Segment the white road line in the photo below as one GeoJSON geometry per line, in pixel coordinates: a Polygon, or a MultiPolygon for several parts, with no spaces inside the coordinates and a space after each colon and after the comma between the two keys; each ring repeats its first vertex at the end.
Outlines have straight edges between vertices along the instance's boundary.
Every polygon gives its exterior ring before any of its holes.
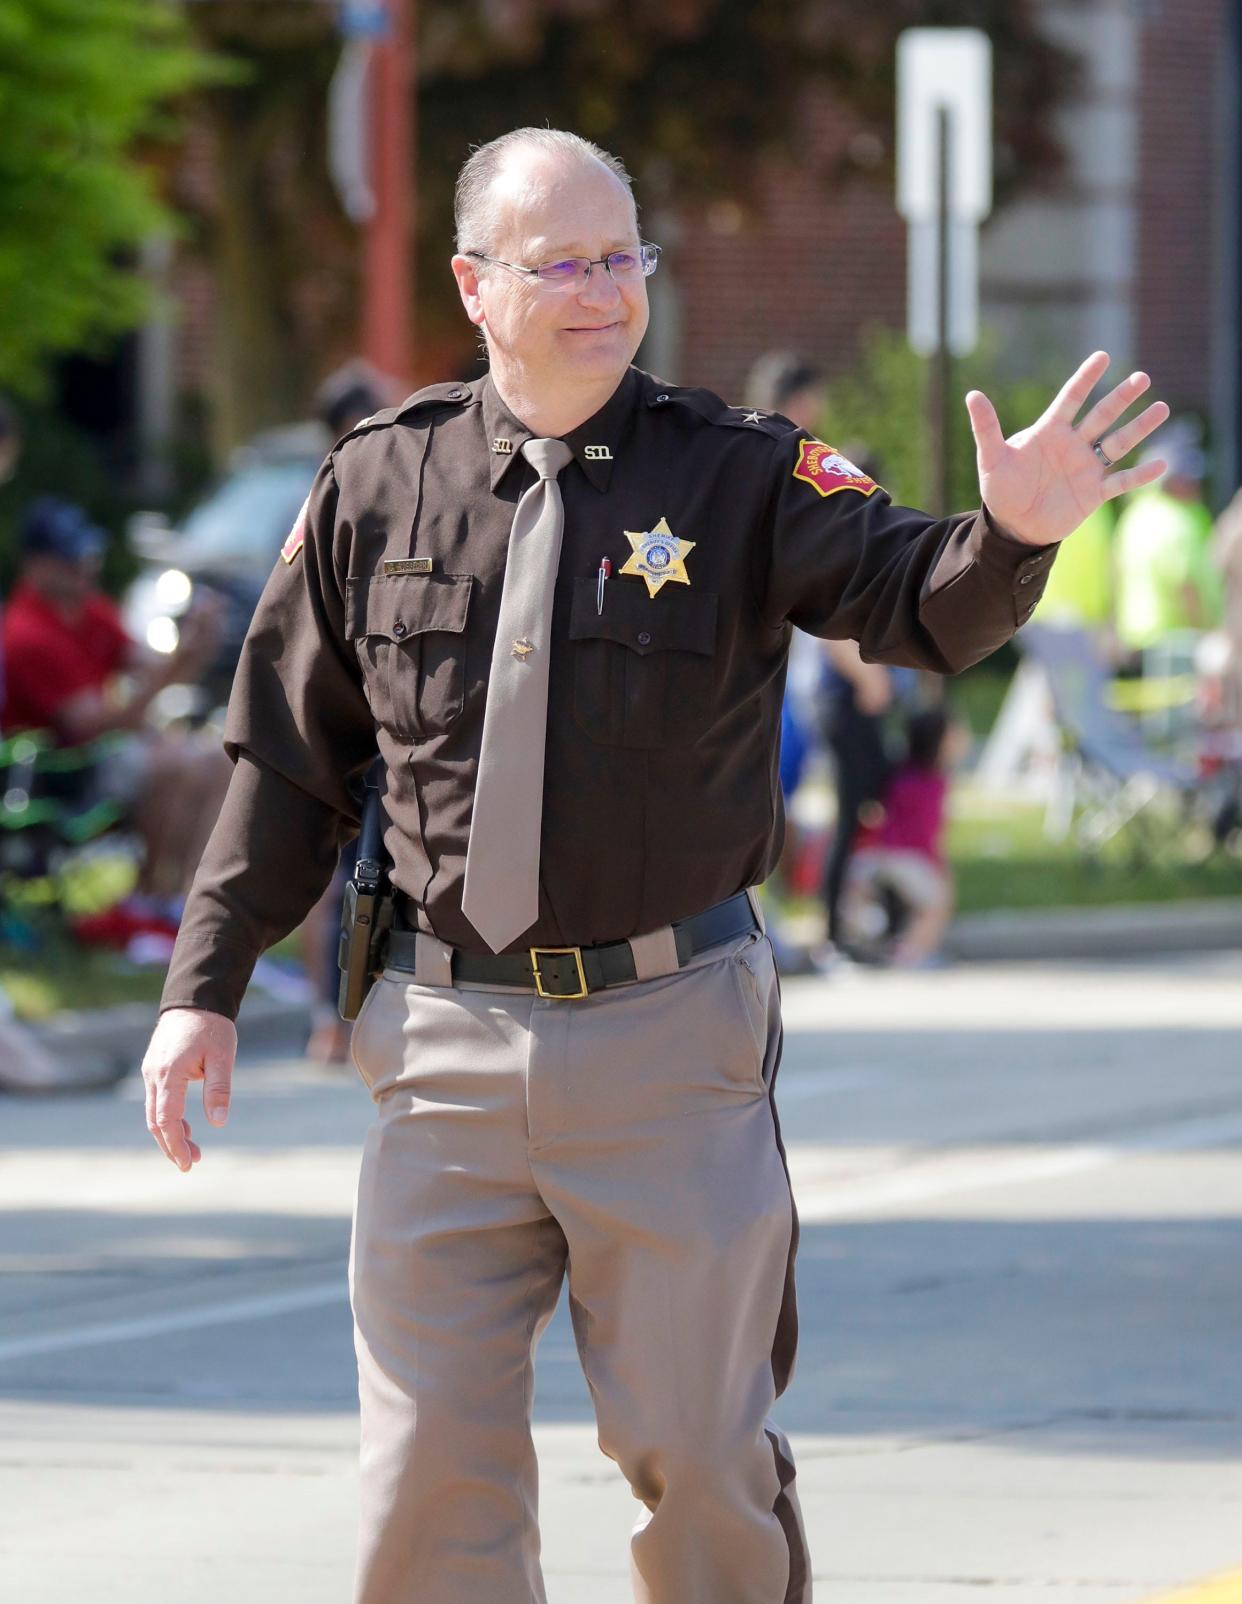
{"type": "Polygon", "coordinates": [[[798,1184],[794,1175],[799,1217],[811,1223],[878,1211],[960,1193],[1026,1183],[1091,1170],[1147,1153],[1197,1149],[1230,1144],[1242,1138],[1242,1115],[1199,1118],[1135,1133],[1108,1145],[1063,1146],[998,1158],[950,1158],[924,1169],[855,1180],[798,1184]]]}
{"type": "Polygon", "coordinates": [[[39,1355],[119,1341],[129,1341],[168,1333],[271,1316],[343,1301],[347,1295],[344,1275],[339,1279],[286,1292],[235,1300],[132,1320],[99,1324],[59,1331],[40,1333],[0,1342],[0,1361],[39,1355]]]}

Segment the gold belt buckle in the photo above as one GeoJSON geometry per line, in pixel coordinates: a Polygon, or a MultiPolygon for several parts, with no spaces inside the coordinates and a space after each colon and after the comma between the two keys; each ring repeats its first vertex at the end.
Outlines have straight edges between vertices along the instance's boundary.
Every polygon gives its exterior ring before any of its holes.
{"type": "Polygon", "coordinates": [[[533,946],[529,951],[537,994],[542,998],[553,1000],[576,1000],[587,997],[588,993],[580,947],[538,948],[533,946]],[[540,955],[549,956],[566,955],[571,953],[575,959],[579,988],[577,992],[563,993],[549,992],[544,989],[538,961],[540,955]]]}

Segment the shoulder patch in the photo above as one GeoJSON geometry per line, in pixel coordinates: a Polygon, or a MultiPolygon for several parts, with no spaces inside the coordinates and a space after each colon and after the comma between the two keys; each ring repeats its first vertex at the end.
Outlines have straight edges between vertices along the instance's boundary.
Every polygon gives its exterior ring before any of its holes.
{"type": "Polygon", "coordinates": [[[791,476],[812,486],[823,497],[846,490],[852,490],[867,498],[880,487],[833,447],[820,441],[803,439],[799,445],[799,457],[791,476]]]}
{"type": "Polygon", "coordinates": [[[309,495],[304,502],[292,529],[281,548],[280,556],[287,565],[291,565],[304,547],[309,499],[309,495]]]}

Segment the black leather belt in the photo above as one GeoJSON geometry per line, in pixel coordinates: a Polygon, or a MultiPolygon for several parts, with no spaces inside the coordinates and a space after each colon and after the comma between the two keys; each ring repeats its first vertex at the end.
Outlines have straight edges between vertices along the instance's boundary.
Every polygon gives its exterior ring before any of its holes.
{"type": "MultiPolygon", "coordinates": [[[[479,956],[455,950],[452,959],[452,980],[536,990],[541,997],[570,1000],[637,979],[633,952],[628,940],[586,947],[531,948],[522,953],[479,956]]],[[[679,967],[707,949],[742,936],[759,928],[748,894],[743,892],[672,925],[679,967]]],[[[389,933],[386,967],[416,975],[416,932],[395,928],[389,933]]]]}

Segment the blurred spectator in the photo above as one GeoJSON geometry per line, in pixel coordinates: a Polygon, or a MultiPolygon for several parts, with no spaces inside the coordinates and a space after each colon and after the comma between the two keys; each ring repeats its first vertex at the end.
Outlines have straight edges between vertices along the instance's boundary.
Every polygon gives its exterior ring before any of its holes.
{"type": "Polygon", "coordinates": [[[1210,554],[1212,519],[1200,493],[1205,469],[1204,455],[1190,428],[1169,425],[1158,453],[1170,463],[1167,472],[1159,482],[1135,494],[1119,517],[1115,538],[1116,628],[1120,647],[1134,658],[1176,631],[1210,629],[1219,617],[1220,585],[1210,554]]]}
{"type": "Polygon", "coordinates": [[[218,638],[218,618],[208,606],[184,617],[177,651],[159,657],[129,640],[113,603],[96,588],[105,537],[76,505],[48,496],[33,503],[22,521],[19,579],[0,619],[5,675],[0,727],[6,734],[21,729],[48,730],[62,746],[84,746],[105,735],[123,736],[100,758],[92,780],[97,795],[130,807],[145,848],[139,889],[170,898],[185,893],[226,787],[231,765],[218,745],[159,735],[143,727],[154,698],[168,683],[193,679],[213,656],[218,638]],[[115,694],[122,675],[128,678],[128,695],[115,694]]]}
{"type": "Polygon", "coordinates": [[[1223,626],[1228,645],[1228,659],[1225,669],[1223,714],[1228,723],[1242,730],[1242,488],[1240,488],[1218,519],[1214,532],[1213,557],[1223,581],[1224,595],[1223,626]]]}
{"type": "Polygon", "coordinates": [[[891,902],[896,904],[897,937],[891,955],[897,965],[920,966],[933,962],[939,952],[953,907],[953,881],[943,853],[943,839],[950,772],[960,747],[961,733],[940,709],[915,712],[907,722],[907,757],[891,774],[875,817],[861,827],[848,873],[843,910],[843,926],[853,937],[866,942],[888,926],[891,902]]]}
{"type": "Polygon", "coordinates": [[[885,718],[894,698],[893,671],[883,665],[863,662],[857,642],[831,640],[822,643],[826,659],[822,688],[822,734],[833,760],[836,813],[834,832],[825,858],[822,888],[829,948],[839,952],[847,948],[841,925],[841,900],[849,861],[860,825],[883,796],[892,765],[885,743],[885,718]]]}
{"type": "Polygon", "coordinates": [[[811,362],[791,352],[770,351],[759,358],[752,368],[746,386],[748,404],[764,412],[780,413],[796,425],[813,433],[818,429],[826,405],[826,391],[822,372],[811,362]]]}
{"type": "Polygon", "coordinates": [[[1099,637],[1111,636],[1114,623],[1114,539],[1116,520],[1113,502],[1105,502],[1059,547],[1056,560],[1049,574],[1048,583],[1034,615],[1035,622],[1081,628],[1099,637]]]}
{"type": "Polygon", "coordinates": [[[314,411],[326,426],[334,440],[338,440],[375,412],[400,403],[404,396],[396,380],[383,374],[361,359],[353,359],[334,371],[321,383],[314,396],[314,411]]]}

